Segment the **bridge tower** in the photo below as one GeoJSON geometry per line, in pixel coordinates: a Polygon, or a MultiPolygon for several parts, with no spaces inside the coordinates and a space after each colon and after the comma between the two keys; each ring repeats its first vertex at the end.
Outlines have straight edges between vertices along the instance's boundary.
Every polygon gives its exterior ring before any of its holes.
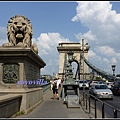
{"type": "MultiPolygon", "coordinates": [[[[70,51],[72,51],[74,53],[73,56],[74,61],[77,62],[78,66],[79,64],[79,72],[77,78],[83,79],[83,64],[84,65],[84,70],[84,74],[86,79],[88,78],[89,80],[89,76],[88,67],[86,64],[84,64],[83,63],[83,60],[80,55],[83,53],[82,48],[82,47],[81,43],[59,43],[59,47],[58,45],[57,49],[59,53],[59,68],[58,77],[61,78],[65,78],[65,64],[68,58],[67,52],[68,53],[70,51]]],[[[88,43],[84,45],[84,56],[88,61],[88,51],[90,47],[89,45],[88,47],[88,43]]]]}

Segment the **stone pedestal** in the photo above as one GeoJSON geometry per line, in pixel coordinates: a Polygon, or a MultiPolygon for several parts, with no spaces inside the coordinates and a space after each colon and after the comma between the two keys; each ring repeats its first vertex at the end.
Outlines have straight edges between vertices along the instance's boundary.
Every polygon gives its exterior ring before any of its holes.
{"type": "Polygon", "coordinates": [[[0,47],[0,88],[26,88],[26,87],[28,88],[40,86],[39,85],[38,81],[36,84],[36,80],[37,80],[37,82],[40,77],[40,69],[44,67],[46,65],[44,61],[30,48],[14,47],[0,47]],[[28,83],[25,83],[26,82],[28,83]]]}
{"type": "Polygon", "coordinates": [[[39,81],[40,75],[40,69],[44,67],[46,64],[31,48],[17,47],[18,46],[11,47],[9,46],[3,47],[1,45],[0,50],[0,95],[9,94],[12,96],[13,95],[22,95],[22,101],[21,105],[20,110],[24,110],[25,112],[26,113],[32,109],[40,103],[43,99],[43,91],[38,81],[39,81]]]}

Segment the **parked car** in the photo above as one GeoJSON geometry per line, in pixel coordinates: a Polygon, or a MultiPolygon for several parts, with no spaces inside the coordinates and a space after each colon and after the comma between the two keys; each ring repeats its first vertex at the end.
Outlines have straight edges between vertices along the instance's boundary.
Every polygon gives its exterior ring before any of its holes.
{"type": "Polygon", "coordinates": [[[89,84],[88,83],[87,80],[79,80],[79,89],[82,89],[83,88],[83,85],[84,85],[85,89],[89,89],[89,84]],[[85,81],[83,82],[83,81],[85,81]],[[84,84],[83,84],[84,83],[84,84]]]}
{"type": "Polygon", "coordinates": [[[111,89],[114,95],[120,95],[120,80],[116,80],[118,81],[115,81],[114,85],[111,86],[111,89]]]}
{"type": "Polygon", "coordinates": [[[93,95],[98,98],[106,98],[113,99],[113,94],[111,90],[104,84],[93,84],[89,89],[89,94],[93,95]]]}

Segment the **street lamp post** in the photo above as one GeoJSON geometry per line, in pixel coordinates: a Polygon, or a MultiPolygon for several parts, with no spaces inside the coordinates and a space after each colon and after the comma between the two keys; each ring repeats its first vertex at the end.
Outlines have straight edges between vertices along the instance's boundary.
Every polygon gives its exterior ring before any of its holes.
{"type": "Polygon", "coordinates": [[[63,102],[67,104],[67,107],[71,107],[71,106],[75,107],[79,107],[79,103],[80,101],[79,96],[80,98],[79,91],[79,84],[76,84],[75,80],[73,78],[73,68],[72,70],[73,55],[74,53],[71,51],[70,51],[66,54],[68,54],[68,58],[66,63],[68,64],[65,64],[65,73],[66,77],[65,81],[62,85],[62,95],[61,95],[63,100],[65,101],[63,102]],[[77,97],[77,101],[76,99],[77,97]]]}
{"type": "Polygon", "coordinates": [[[92,80],[94,80],[94,71],[92,69],[92,80]]]}
{"type": "Polygon", "coordinates": [[[73,54],[75,54],[71,51],[70,51],[66,54],[68,54],[68,62],[70,63],[68,71],[69,71],[69,81],[70,83],[74,82],[73,79],[73,75],[72,64],[71,64],[73,61],[73,54]]]}
{"type": "MultiPolygon", "coordinates": [[[[115,69],[116,65],[111,65],[113,72],[113,77],[115,77],[115,69]]],[[[115,80],[115,79],[114,78],[114,80],[115,80]]]]}
{"type": "Polygon", "coordinates": [[[84,81],[85,83],[84,78],[84,39],[82,39],[82,50],[83,62],[83,107],[85,104],[84,96],[85,94],[85,90],[84,81]]]}

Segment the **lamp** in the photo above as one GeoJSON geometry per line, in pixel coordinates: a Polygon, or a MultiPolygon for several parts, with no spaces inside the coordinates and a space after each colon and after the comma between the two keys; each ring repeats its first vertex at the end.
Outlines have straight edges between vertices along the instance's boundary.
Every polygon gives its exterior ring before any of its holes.
{"type": "Polygon", "coordinates": [[[115,69],[116,65],[111,65],[113,72],[113,76],[115,76],[115,69]]]}
{"type": "Polygon", "coordinates": [[[75,54],[71,51],[70,51],[66,54],[68,54],[68,60],[70,64],[71,64],[71,63],[73,60],[73,54],[75,54]]]}
{"type": "Polygon", "coordinates": [[[75,82],[73,80],[73,74],[72,67],[71,63],[73,62],[73,54],[75,54],[71,51],[69,51],[68,53],[67,51],[68,57],[68,62],[70,63],[68,69],[68,75],[69,83],[75,82]]]}

